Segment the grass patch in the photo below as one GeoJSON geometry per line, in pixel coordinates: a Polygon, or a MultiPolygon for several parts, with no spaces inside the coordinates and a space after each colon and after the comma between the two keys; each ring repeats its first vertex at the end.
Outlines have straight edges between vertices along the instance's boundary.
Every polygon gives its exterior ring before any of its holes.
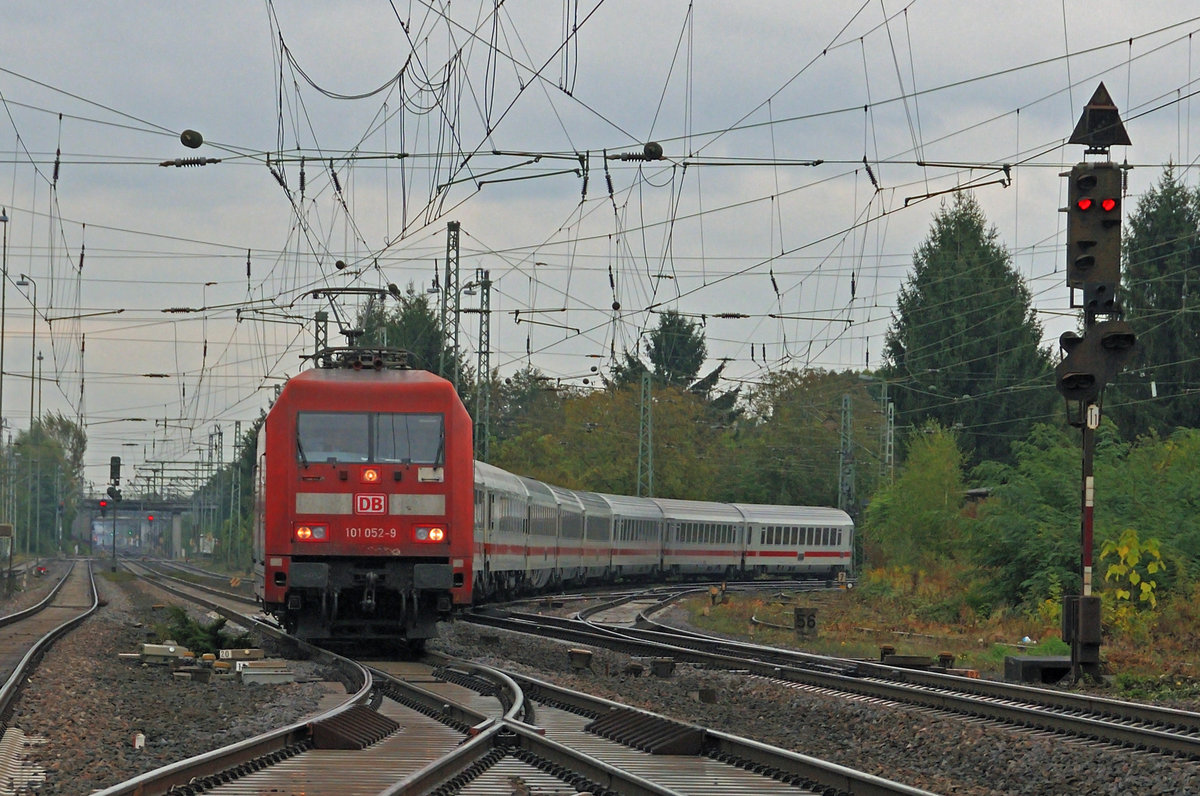
{"type": "MultiPolygon", "coordinates": [[[[687,607],[691,623],[705,630],[776,646],[827,655],[867,660],[880,660],[882,647],[891,647],[898,654],[935,658],[944,654],[953,655],[956,666],[990,672],[1002,672],[1004,657],[1039,648],[1031,645],[1025,649],[1018,644],[1022,634],[1000,632],[972,633],[960,623],[936,623],[920,612],[891,616],[879,613],[877,602],[843,591],[768,595],[728,594],[724,604],[712,606],[707,597],[690,600],[687,607]],[[818,628],[817,637],[800,637],[792,630],[794,611],[797,606],[816,611],[818,628]],[[1013,638],[1013,643],[1004,643],[1004,635],[1013,638]]],[[[937,613],[953,614],[944,604],[938,607],[937,613]]]]}
{"type": "MultiPolygon", "coordinates": [[[[1070,649],[1059,637],[1057,610],[1020,611],[1004,606],[993,607],[984,615],[960,600],[948,599],[946,587],[931,588],[928,581],[919,581],[915,590],[907,580],[873,581],[865,588],[819,592],[770,593],[728,592],[722,604],[712,605],[708,595],[695,597],[684,604],[692,624],[706,631],[760,643],[840,657],[879,661],[882,646],[892,646],[897,654],[936,658],[943,654],[953,655],[955,667],[978,670],[985,677],[1002,677],[1006,656],[1070,656],[1070,649]],[[815,638],[798,636],[791,629],[797,606],[817,611],[818,634],[815,638]],[[755,624],[755,620],[784,628],[755,624]]],[[[1172,623],[1173,637],[1145,644],[1114,631],[1106,624],[1102,656],[1114,677],[1113,690],[1128,698],[1200,700],[1200,674],[1191,665],[1192,656],[1181,651],[1187,641],[1200,636],[1172,623]]]]}
{"type": "Polygon", "coordinates": [[[1147,701],[1194,701],[1200,699],[1200,682],[1192,678],[1172,675],[1148,676],[1126,673],[1122,673],[1113,677],[1113,687],[1116,694],[1123,698],[1147,701]]]}

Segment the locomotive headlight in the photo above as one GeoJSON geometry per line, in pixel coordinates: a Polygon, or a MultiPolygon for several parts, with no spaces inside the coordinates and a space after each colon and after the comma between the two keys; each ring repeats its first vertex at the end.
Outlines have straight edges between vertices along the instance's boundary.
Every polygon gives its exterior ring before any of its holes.
{"type": "Polygon", "coordinates": [[[415,537],[417,542],[426,542],[437,543],[446,540],[446,529],[441,526],[417,526],[415,530],[415,537]]]}
{"type": "Polygon", "coordinates": [[[379,482],[381,474],[379,468],[367,467],[362,470],[360,478],[363,483],[373,484],[379,482]]]}
{"type": "Polygon", "coordinates": [[[295,537],[296,541],[315,542],[327,541],[328,537],[328,530],[326,526],[320,525],[298,525],[295,529],[295,537]]]}

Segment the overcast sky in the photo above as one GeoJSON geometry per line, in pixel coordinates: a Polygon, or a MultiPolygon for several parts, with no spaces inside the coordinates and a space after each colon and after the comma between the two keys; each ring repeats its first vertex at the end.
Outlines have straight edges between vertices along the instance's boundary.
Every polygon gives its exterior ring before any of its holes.
{"type": "MultiPolygon", "coordinates": [[[[2,413],[11,432],[29,427],[31,390],[40,409],[83,418],[89,435],[88,477],[101,484],[111,454],[129,462],[195,461],[219,426],[230,460],[234,421],[251,422],[312,345],[313,290],[326,287],[429,287],[445,261],[447,221],[459,221],[461,285],[486,268],[492,280],[491,365],[506,374],[528,364],[576,386],[658,324],[658,312],[673,308],[703,323],[712,368],[725,358],[730,385],[782,368],[876,369],[899,287],[941,201],[963,185],[973,190],[1033,294],[1049,345],[1074,322],[1062,271],[1062,171],[1083,158],[1082,147],[1064,144],[1100,80],[1120,108],[1133,144],[1111,154],[1131,165],[1128,209],[1168,163],[1192,166],[1200,140],[1191,141],[1200,21],[1179,2],[697,2],[505,2],[495,14],[492,2],[55,3],[6,2],[0,40],[0,204],[8,211],[2,413]],[[661,161],[621,160],[649,142],[662,145],[661,161]],[[183,129],[197,130],[206,142],[194,150],[179,142],[183,129]],[[205,166],[159,166],[178,157],[221,160],[205,166]]],[[[479,315],[466,314],[461,343],[475,357],[479,315]]],[[[337,309],[352,320],[358,305],[349,299],[337,309]]]]}

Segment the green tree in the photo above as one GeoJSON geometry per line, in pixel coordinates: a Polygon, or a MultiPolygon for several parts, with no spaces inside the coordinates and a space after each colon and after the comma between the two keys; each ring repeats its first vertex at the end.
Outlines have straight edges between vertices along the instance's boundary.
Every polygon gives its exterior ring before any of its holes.
{"type": "Polygon", "coordinates": [[[875,565],[923,567],[961,558],[965,552],[965,522],[962,511],[966,490],[963,473],[964,458],[955,432],[931,422],[914,432],[908,447],[908,458],[894,481],[877,492],[868,506],[862,525],[868,559],[875,565]]]}
{"type": "Polygon", "coordinates": [[[838,506],[842,398],[851,395],[852,451],[856,466],[856,496],[870,495],[877,483],[880,459],[880,416],[877,404],[868,393],[868,382],[851,372],[839,373],[817,370],[782,370],[767,375],[748,395],[747,421],[737,424],[737,454],[730,457],[730,475],[721,481],[728,486],[721,499],[765,503],[838,506]]]}
{"type": "MultiPolygon", "coordinates": [[[[443,334],[439,313],[427,294],[417,292],[412,282],[405,290],[396,298],[370,299],[359,316],[358,327],[364,331],[358,344],[363,347],[385,347],[400,348],[409,352],[413,367],[437,372],[441,358],[443,334]]],[[[450,367],[460,367],[461,351],[448,351],[450,367]]]]}
{"type": "MultiPolygon", "coordinates": [[[[621,390],[598,391],[567,400],[564,407],[566,420],[560,441],[567,456],[566,487],[630,495],[637,494],[641,390],[632,386],[621,390]]],[[[653,490],[653,496],[688,499],[713,499],[723,457],[714,454],[719,448],[720,435],[713,433],[707,408],[700,398],[677,388],[661,387],[651,389],[653,490]]],[[[642,461],[645,468],[652,462],[642,461]]]]}
{"type": "Polygon", "coordinates": [[[989,573],[988,599],[994,604],[1036,604],[1057,592],[1080,593],[1080,454],[1078,438],[1065,425],[1038,423],[1025,440],[1015,444],[1013,463],[985,462],[974,471],[975,480],[988,485],[991,495],[981,506],[971,539],[971,555],[975,562],[989,573]]]}
{"type": "Polygon", "coordinates": [[[537,368],[528,366],[493,386],[490,457],[490,463],[515,473],[559,484],[564,475],[566,451],[560,443],[566,421],[564,402],[574,392],[561,390],[537,368]]]}
{"type": "MultiPolygon", "coordinates": [[[[409,353],[411,367],[437,373],[443,357],[443,331],[439,314],[426,293],[419,293],[410,281],[405,291],[394,297],[369,299],[358,317],[358,326],[363,332],[358,342],[359,347],[401,348],[409,353]]],[[[466,365],[463,352],[450,346],[446,340],[444,377],[453,380],[456,372],[459,393],[467,407],[473,408],[476,388],[474,370],[466,365]]]]}
{"type": "Polygon", "coordinates": [[[673,310],[667,310],[660,315],[658,327],[649,334],[647,344],[647,356],[652,366],[655,379],[659,384],[681,388],[686,388],[694,382],[707,355],[706,343],[699,324],[686,318],[673,310]]]}
{"type": "Polygon", "coordinates": [[[1154,576],[1165,568],[1160,551],[1158,540],[1153,538],[1141,540],[1136,530],[1130,528],[1122,532],[1118,539],[1105,541],[1101,547],[1100,560],[1108,565],[1104,571],[1104,580],[1115,584],[1115,599],[1132,602],[1136,596],[1136,601],[1152,608],[1157,606],[1156,590],[1158,583],[1154,576]]]}
{"type": "Polygon", "coordinates": [[[498,444],[514,439],[532,430],[541,433],[561,427],[563,420],[563,397],[554,380],[535,367],[527,366],[493,386],[491,430],[493,440],[498,444]]]}
{"type": "Polygon", "coordinates": [[[1098,449],[1096,468],[1096,521],[1098,538],[1113,539],[1119,530],[1133,529],[1143,537],[1155,537],[1161,541],[1163,554],[1172,564],[1158,578],[1162,590],[1185,587],[1187,580],[1200,576],[1200,429],[1180,429],[1163,440],[1153,433],[1140,437],[1128,446],[1116,449],[1117,457],[1109,457],[1109,445],[1098,449]]]}
{"type": "MultiPolygon", "coordinates": [[[[42,418],[39,425],[48,439],[53,441],[62,454],[61,469],[55,469],[52,483],[45,486],[53,488],[52,492],[55,497],[56,522],[55,535],[58,539],[58,528],[62,528],[62,536],[67,537],[78,513],[84,487],[84,459],[87,447],[87,432],[74,421],[59,413],[51,413],[42,418]]],[[[61,543],[66,544],[64,537],[61,543]]]]}
{"type": "Polygon", "coordinates": [[[1125,257],[1124,282],[1121,298],[1126,317],[1138,336],[1139,350],[1123,375],[1118,377],[1108,407],[1128,439],[1153,429],[1166,436],[1178,427],[1196,426],[1195,391],[1200,385],[1200,262],[1200,193],[1185,186],[1169,164],[1158,183],[1143,195],[1125,223],[1124,248],[1125,257]]]}
{"type": "MultiPolygon", "coordinates": [[[[554,421],[525,423],[520,434],[499,444],[493,463],[510,471],[569,488],[629,495],[636,494],[641,401],[641,390],[632,386],[623,389],[558,391],[562,402],[554,421]]],[[[721,430],[713,428],[708,408],[700,397],[677,388],[663,387],[652,389],[654,496],[693,499],[715,499],[722,480],[720,469],[728,459],[721,430]]]]}
{"type": "Polygon", "coordinates": [[[636,354],[625,350],[623,361],[614,363],[609,381],[615,388],[639,384],[643,372],[650,371],[656,383],[660,385],[686,388],[694,383],[707,355],[706,343],[700,325],[674,310],[666,310],[659,317],[658,326],[646,334],[646,353],[650,366],[646,366],[636,354]]]}
{"type": "Polygon", "coordinates": [[[614,361],[611,366],[609,375],[606,380],[609,387],[617,389],[639,384],[643,375],[650,370],[637,355],[626,350],[622,354],[619,360],[614,361]]]}
{"type": "Polygon", "coordinates": [[[1033,309],[1029,289],[1015,269],[994,228],[989,228],[978,202],[967,193],[958,193],[952,202],[942,204],[928,236],[914,254],[912,275],[900,289],[895,316],[885,338],[885,375],[894,388],[898,425],[918,425],[930,419],[947,428],[961,429],[961,442],[977,462],[988,459],[1010,460],[1010,445],[1023,437],[1032,423],[1050,415],[1056,402],[1048,354],[1039,348],[1042,332],[1033,309]]]}
{"type": "Polygon", "coordinates": [[[13,521],[18,538],[18,547],[38,556],[55,551],[65,540],[59,535],[60,526],[64,537],[70,527],[65,509],[74,478],[72,474],[71,455],[57,438],[49,433],[46,423],[39,421],[30,429],[20,432],[13,444],[12,474],[15,487],[15,510],[13,521]],[[60,515],[60,501],[63,511],[60,515]]]}

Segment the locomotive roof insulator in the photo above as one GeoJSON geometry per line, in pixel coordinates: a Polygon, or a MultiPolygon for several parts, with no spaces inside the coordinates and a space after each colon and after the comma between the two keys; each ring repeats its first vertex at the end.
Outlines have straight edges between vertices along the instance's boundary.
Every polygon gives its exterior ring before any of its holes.
{"type": "Polygon", "coordinates": [[[387,348],[328,347],[320,350],[313,354],[301,357],[314,360],[318,367],[329,369],[352,369],[356,370],[371,369],[377,370],[390,369],[404,370],[412,369],[411,353],[403,349],[387,348]]]}

